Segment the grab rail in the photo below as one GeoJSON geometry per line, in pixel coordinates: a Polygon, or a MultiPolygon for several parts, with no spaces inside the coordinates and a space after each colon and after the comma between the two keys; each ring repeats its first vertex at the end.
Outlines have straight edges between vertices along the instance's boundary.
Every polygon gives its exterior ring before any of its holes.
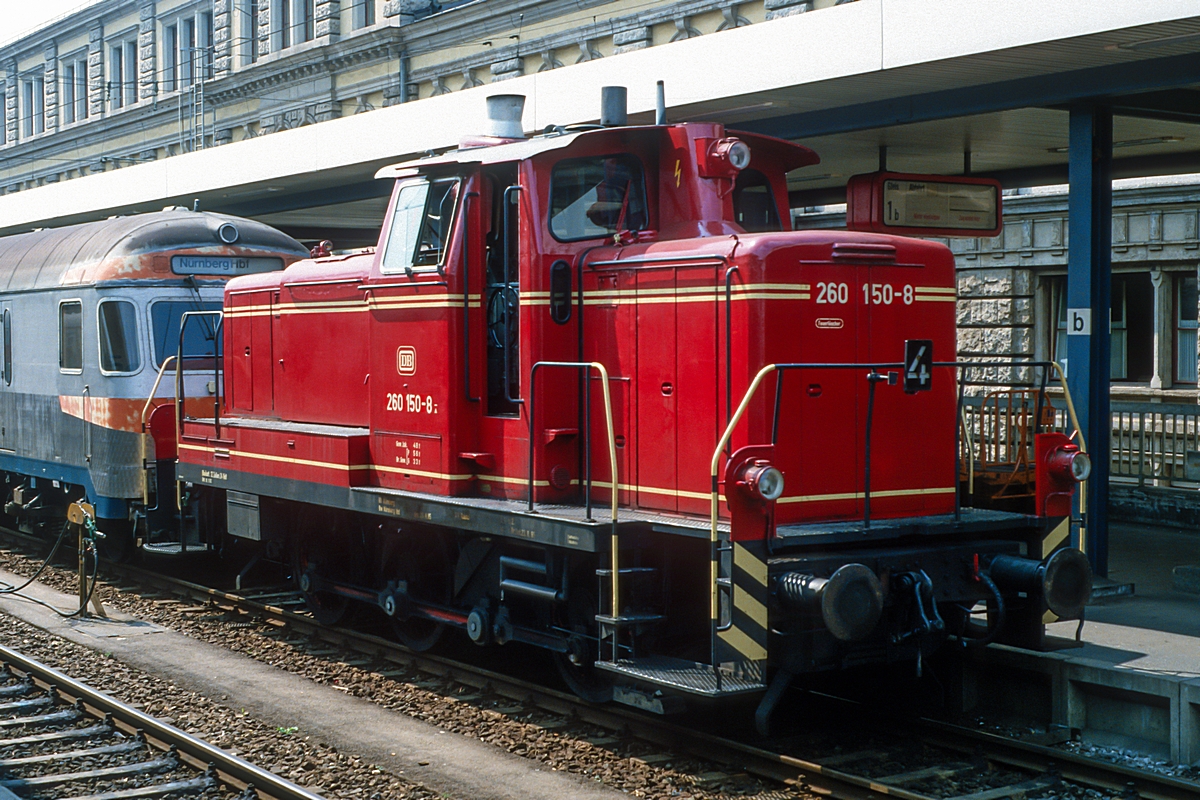
{"type": "MultiPolygon", "coordinates": [[[[529,427],[528,500],[528,511],[534,511],[534,481],[535,381],[537,372],[541,367],[556,368],[566,368],[585,371],[595,370],[600,375],[605,411],[605,417],[611,476],[611,533],[610,554],[612,570],[611,583],[611,611],[614,618],[619,615],[619,552],[617,531],[619,484],[615,437],[608,371],[601,362],[537,362],[531,368],[528,423],[529,427]]],[[[585,512],[587,520],[591,521],[591,461],[590,457],[591,421],[590,387],[585,393],[585,512]]],[[[617,657],[618,637],[614,635],[614,661],[617,657]]]]}
{"type": "Polygon", "coordinates": [[[92,459],[92,438],[90,414],[91,396],[90,385],[85,385],[82,390],[81,403],[81,417],[83,421],[84,437],[85,462],[90,463],[92,459]]]}
{"type": "MultiPolygon", "coordinates": [[[[159,369],[154,383],[140,416],[143,452],[143,503],[148,509],[150,505],[150,484],[149,479],[150,469],[146,466],[149,462],[148,443],[152,442],[152,436],[146,431],[147,417],[153,406],[153,402],[167,368],[177,359],[176,355],[169,355],[163,362],[159,369]]],[[[179,430],[177,426],[176,435],[176,442],[179,438],[179,430]]]]}
{"type": "Polygon", "coordinates": [[[223,310],[211,311],[187,311],[182,314],[180,324],[175,376],[176,386],[176,405],[177,441],[181,438],[184,415],[185,386],[183,380],[183,344],[186,327],[190,319],[202,317],[217,317],[213,332],[214,352],[213,362],[214,386],[214,424],[215,434],[219,439],[220,433],[220,373],[223,356],[216,345],[220,337],[223,324],[223,310]]]}

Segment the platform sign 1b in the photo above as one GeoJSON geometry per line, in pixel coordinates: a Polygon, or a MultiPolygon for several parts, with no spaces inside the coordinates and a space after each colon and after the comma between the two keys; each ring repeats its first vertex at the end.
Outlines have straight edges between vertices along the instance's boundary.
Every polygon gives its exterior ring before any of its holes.
{"type": "Polygon", "coordinates": [[[913,394],[919,391],[929,391],[932,387],[932,368],[933,364],[932,349],[932,340],[905,340],[904,370],[904,392],[913,394]]]}

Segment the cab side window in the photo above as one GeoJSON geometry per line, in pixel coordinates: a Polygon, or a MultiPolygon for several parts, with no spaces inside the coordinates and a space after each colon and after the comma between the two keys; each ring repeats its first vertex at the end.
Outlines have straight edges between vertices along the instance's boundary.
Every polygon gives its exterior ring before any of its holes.
{"type": "Polygon", "coordinates": [[[140,370],[140,353],[137,328],[137,316],[134,304],[127,301],[102,301],[98,307],[99,343],[100,347],[100,364],[102,371],[109,372],[131,373],[140,370]]]}
{"type": "Polygon", "coordinates": [[[82,303],[78,301],[70,301],[59,304],[59,365],[61,370],[81,371],[83,362],[82,353],[82,303]]]}
{"type": "Polygon", "coordinates": [[[382,264],[382,270],[389,273],[441,267],[451,236],[460,183],[456,178],[431,182],[416,181],[400,186],[382,264]]]}
{"type": "Polygon", "coordinates": [[[733,191],[733,202],[735,222],[748,232],[757,232],[780,231],[782,227],[772,188],[766,175],[756,169],[744,169],[738,174],[733,191]]]}
{"type": "Polygon", "coordinates": [[[550,230],[558,241],[573,241],[606,236],[622,231],[638,231],[646,229],[648,221],[645,183],[640,162],[631,154],[563,160],[553,168],[551,180],[550,230]]]}

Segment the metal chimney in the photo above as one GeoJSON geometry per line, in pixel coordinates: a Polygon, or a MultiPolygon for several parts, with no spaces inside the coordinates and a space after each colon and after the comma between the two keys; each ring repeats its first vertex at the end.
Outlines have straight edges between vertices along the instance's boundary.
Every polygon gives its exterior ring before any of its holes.
{"type": "Polygon", "coordinates": [[[488,124],[485,134],[493,137],[513,139],[521,139],[525,138],[522,122],[523,109],[526,98],[522,95],[501,94],[489,96],[486,100],[488,124]]]}
{"type": "Polygon", "coordinates": [[[623,126],[627,124],[627,88],[622,86],[607,86],[602,88],[602,94],[600,124],[606,127],[623,126]]]}
{"type": "Polygon", "coordinates": [[[663,125],[667,124],[666,109],[665,90],[664,81],[658,80],[656,86],[656,125],[663,125]]]}

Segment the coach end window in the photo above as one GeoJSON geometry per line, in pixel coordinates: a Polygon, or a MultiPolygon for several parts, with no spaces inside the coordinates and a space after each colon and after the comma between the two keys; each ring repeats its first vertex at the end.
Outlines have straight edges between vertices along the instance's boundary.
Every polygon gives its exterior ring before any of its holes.
{"type": "Polygon", "coordinates": [[[59,310],[59,362],[60,370],[74,372],[81,372],[83,360],[82,333],[82,304],[79,300],[60,303],[59,310]]]}
{"type": "Polygon", "coordinates": [[[459,182],[456,178],[431,182],[417,181],[404,184],[399,189],[382,262],[382,271],[386,273],[424,271],[434,269],[441,269],[453,230],[453,223],[459,192],[459,182]]]}
{"type": "Polygon", "coordinates": [[[559,241],[572,241],[603,237],[622,231],[643,231],[648,225],[646,195],[643,174],[639,161],[629,154],[565,160],[554,166],[551,179],[551,205],[549,222],[552,235],[559,241]]]}
{"type": "Polygon", "coordinates": [[[137,317],[134,303],[127,301],[102,301],[98,307],[98,335],[101,371],[107,373],[134,373],[140,369],[140,352],[137,331],[137,317]]]}

